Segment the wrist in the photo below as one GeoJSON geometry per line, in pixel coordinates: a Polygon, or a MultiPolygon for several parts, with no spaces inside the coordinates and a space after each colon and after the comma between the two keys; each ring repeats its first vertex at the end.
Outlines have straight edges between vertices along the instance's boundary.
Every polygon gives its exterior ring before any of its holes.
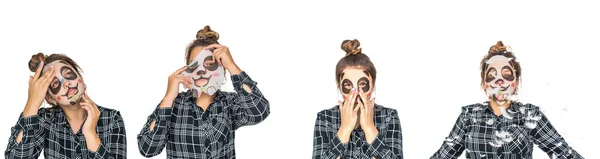
{"type": "Polygon", "coordinates": [[[94,130],[82,131],[82,134],[83,132],[85,138],[87,139],[85,140],[89,140],[93,139],[98,138],[98,136],[96,132],[95,133],[95,128],[94,130]]]}
{"type": "Polygon", "coordinates": [[[38,109],[40,108],[35,108],[31,106],[27,105],[23,111],[22,113],[23,117],[27,117],[35,115],[39,114],[38,113],[38,109]]]}
{"type": "Polygon", "coordinates": [[[175,97],[173,97],[165,96],[161,102],[159,106],[162,108],[167,107],[171,107],[173,102],[175,99],[175,97]]]}
{"type": "Polygon", "coordinates": [[[229,71],[230,75],[239,75],[237,74],[241,73],[241,70],[234,62],[230,68],[228,68],[228,73],[229,71]]]}
{"type": "Polygon", "coordinates": [[[377,134],[378,132],[377,128],[373,125],[365,127],[364,126],[363,131],[366,132],[364,133],[368,135],[369,134],[377,134]]]}
{"type": "Polygon", "coordinates": [[[337,136],[340,140],[343,143],[347,143],[349,141],[350,137],[350,132],[348,132],[342,129],[340,129],[339,131],[338,129],[337,136]]]}

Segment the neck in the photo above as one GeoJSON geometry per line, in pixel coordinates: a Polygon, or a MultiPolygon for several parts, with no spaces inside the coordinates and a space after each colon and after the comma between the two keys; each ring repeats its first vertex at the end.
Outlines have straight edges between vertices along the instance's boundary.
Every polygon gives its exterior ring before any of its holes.
{"type": "Polygon", "coordinates": [[[60,106],[60,107],[63,111],[64,112],[67,119],[70,120],[81,120],[85,119],[87,115],[87,111],[80,106],[79,103],[78,104],[66,106],[60,106]]]}
{"type": "Polygon", "coordinates": [[[495,100],[491,99],[490,100],[489,104],[492,109],[497,116],[498,114],[498,116],[502,114],[500,108],[500,107],[504,107],[504,109],[508,109],[510,107],[511,101],[509,100],[501,105],[496,102],[495,100]]]}
{"type": "Polygon", "coordinates": [[[215,94],[211,95],[210,95],[203,93],[197,98],[196,103],[196,105],[199,106],[205,110],[207,109],[207,108],[212,102],[214,98],[215,94]]]}

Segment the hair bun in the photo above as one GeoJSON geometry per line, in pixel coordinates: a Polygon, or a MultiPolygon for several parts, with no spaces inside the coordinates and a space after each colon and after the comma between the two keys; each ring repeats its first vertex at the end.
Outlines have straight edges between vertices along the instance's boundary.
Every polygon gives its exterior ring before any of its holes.
{"type": "Polygon", "coordinates": [[[360,47],[360,42],[356,39],[352,39],[354,40],[344,40],[342,44],[341,45],[342,51],[343,49],[346,53],[346,56],[357,54],[358,54],[362,53],[362,49],[358,47],[360,47]]]}
{"type": "Polygon", "coordinates": [[[211,29],[207,24],[205,27],[197,32],[196,39],[209,40],[213,40],[215,41],[219,39],[219,34],[211,29]]]}
{"type": "Polygon", "coordinates": [[[502,41],[498,41],[495,45],[491,46],[488,52],[488,54],[500,53],[504,53],[507,52],[507,46],[504,45],[502,41]]]}
{"type": "Polygon", "coordinates": [[[37,68],[38,68],[38,64],[42,61],[44,61],[47,57],[48,56],[44,54],[40,52],[41,53],[39,53],[32,55],[32,56],[29,62],[28,63],[28,64],[30,71],[35,72],[36,72],[37,68]]]}

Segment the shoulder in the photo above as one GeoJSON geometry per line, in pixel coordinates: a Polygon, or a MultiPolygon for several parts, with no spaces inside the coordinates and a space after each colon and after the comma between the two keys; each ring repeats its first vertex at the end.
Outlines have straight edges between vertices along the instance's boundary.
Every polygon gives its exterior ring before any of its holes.
{"type": "Polygon", "coordinates": [[[63,116],[62,113],[62,109],[61,109],[57,107],[48,107],[46,108],[40,108],[38,111],[38,117],[39,119],[51,122],[54,122],[57,117],[63,116]]]}
{"type": "Polygon", "coordinates": [[[98,105],[98,108],[101,113],[100,116],[100,118],[110,118],[114,120],[122,120],[122,117],[119,111],[114,109],[108,108],[101,106],[98,105]]]}
{"type": "Polygon", "coordinates": [[[480,113],[488,108],[489,108],[489,103],[485,102],[481,103],[477,103],[466,105],[461,107],[461,114],[462,114],[468,115],[476,113],[480,113]]]}
{"type": "Polygon", "coordinates": [[[396,115],[398,114],[396,109],[391,108],[383,106],[384,105],[375,104],[374,109],[375,113],[378,114],[392,115],[396,115]]]}
{"type": "Polygon", "coordinates": [[[317,113],[317,120],[332,120],[338,118],[340,113],[338,104],[336,106],[326,109],[322,110],[317,113]]]}

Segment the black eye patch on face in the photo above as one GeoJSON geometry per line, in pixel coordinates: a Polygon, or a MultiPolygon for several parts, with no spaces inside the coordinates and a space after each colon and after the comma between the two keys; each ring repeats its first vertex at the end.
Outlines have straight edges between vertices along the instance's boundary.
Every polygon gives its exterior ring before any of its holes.
{"type": "Polygon", "coordinates": [[[360,88],[364,91],[362,92],[368,92],[370,89],[370,83],[368,79],[369,78],[363,77],[358,80],[358,84],[357,84],[359,88],[360,88]]]}
{"type": "Polygon", "coordinates": [[[353,86],[352,82],[348,79],[344,79],[341,84],[341,88],[343,93],[346,94],[350,93],[350,92],[353,87],[353,86]]]}
{"type": "Polygon", "coordinates": [[[60,70],[61,74],[65,79],[69,80],[73,80],[77,78],[78,77],[76,73],[71,68],[66,66],[62,66],[60,70]]]}
{"type": "Polygon", "coordinates": [[[53,79],[51,84],[50,85],[50,92],[54,94],[58,94],[59,90],[60,91],[62,84],[62,83],[57,77],[53,77],[55,78],[53,79]]]}
{"type": "Polygon", "coordinates": [[[495,79],[495,75],[497,75],[497,70],[494,68],[489,68],[486,74],[485,82],[487,83],[491,82],[495,79]]]}
{"type": "Polygon", "coordinates": [[[192,73],[199,65],[197,61],[192,64],[193,65],[188,66],[188,67],[185,71],[185,72],[190,73],[192,73]]]}
{"type": "Polygon", "coordinates": [[[212,62],[213,56],[208,56],[204,59],[204,63],[203,65],[207,70],[211,71],[215,71],[218,67],[218,66],[217,62],[213,62],[213,60],[212,62]]]}
{"type": "Polygon", "coordinates": [[[513,70],[512,71],[511,67],[508,66],[504,66],[502,69],[502,77],[507,81],[513,81],[515,78],[513,70]],[[510,72],[510,74],[504,74],[505,70],[510,72]]]}

